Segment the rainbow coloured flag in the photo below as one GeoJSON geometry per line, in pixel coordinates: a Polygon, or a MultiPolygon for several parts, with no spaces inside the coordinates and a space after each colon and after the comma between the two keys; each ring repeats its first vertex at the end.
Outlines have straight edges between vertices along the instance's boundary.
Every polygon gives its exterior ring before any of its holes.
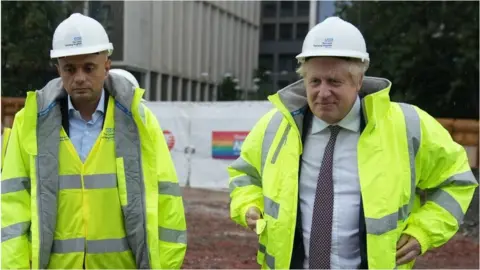
{"type": "Polygon", "coordinates": [[[249,132],[243,131],[212,131],[212,158],[217,159],[237,159],[240,155],[241,147],[243,143],[244,139],[245,139],[249,132]]]}

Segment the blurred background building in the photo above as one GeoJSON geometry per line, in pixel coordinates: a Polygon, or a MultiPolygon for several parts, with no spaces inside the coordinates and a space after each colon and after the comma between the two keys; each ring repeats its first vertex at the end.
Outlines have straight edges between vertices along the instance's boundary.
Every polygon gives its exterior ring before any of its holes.
{"type": "Polygon", "coordinates": [[[104,25],[114,45],[115,50],[112,56],[113,67],[129,70],[147,91],[144,97],[148,100],[191,101],[208,101],[217,99],[217,84],[226,76],[231,76],[241,89],[253,89],[253,71],[257,65],[258,57],[258,30],[260,15],[260,2],[254,1],[85,1],[83,13],[96,19],[104,25]]]}
{"type": "Polygon", "coordinates": [[[335,14],[335,1],[323,1],[311,0],[307,1],[261,1],[260,35],[259,64],[258,68],[264,72],[266,79],[270,79],[269,92],[275,92],[297,80],[298,76],[295,72],[297,66],[297,62],[295,56],[301,52],[303,41],[310,28],[322,21],[326,18],[335,14]]]}
{"type": "Polygon", "coordinates": [[[389,78],[393,84],[390,94],[392,100],[415,104],[437,117],[471,118],[478,119],[478,52],[479,2],[431,1],[412,2],[404,1],[299,1],[2,1],[2,96],[24,97],[26,91],[43,87],[47,81],[58,76],[55,66],[49,57],[53,32],[60,22],[75,12],[81,12],[95,18],[104,25],[115,47],[112,59],[114,67],[127,69],[135,75],[146,92],[145,98],[149,100],[175,101],[246,100],[265,100],[269,96],[298,78],[294,70],[298,64],[294,56],[301,51],[303,40],[309,29],[329,16],[338,16],[357,26],[365,38],[371,62],[367,75],[389,78]]]}
{"type": "Polygon", "coordinates": [[[295,71],[297,64],[295,57],[301,50],[304,38],[309,29],[311,1],[261,1],[261,16],[260,23],[261,27],[260,34],[260,43],[259,68],[270,77],[271,85],[273,91],[278,90],[299,79],[295,71]]]}

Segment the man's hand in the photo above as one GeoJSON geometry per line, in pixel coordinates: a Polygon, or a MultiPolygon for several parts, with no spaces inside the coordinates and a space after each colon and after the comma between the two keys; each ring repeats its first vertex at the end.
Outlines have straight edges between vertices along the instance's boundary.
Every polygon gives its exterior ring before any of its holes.
{"type": "Polygon", "coordinates": [[[402,265],[410,262],[416,258],[417,256],[421,254],[421,247],[419,243],[414,237],[404,234],[403,234],[400,239],[397,243],[397,251],[396,256],[397,262],[396,260],[397,265],[402,265]]]}
{"type": "Polygon", "coordinates": [[[246,217],[246,221],[248,226],[251,230],[255,231],[256,227],[256,224],[257,220],[261,218],[261,214],[259,209],[256,207],[251,207],[247,210],[246,217]]]}

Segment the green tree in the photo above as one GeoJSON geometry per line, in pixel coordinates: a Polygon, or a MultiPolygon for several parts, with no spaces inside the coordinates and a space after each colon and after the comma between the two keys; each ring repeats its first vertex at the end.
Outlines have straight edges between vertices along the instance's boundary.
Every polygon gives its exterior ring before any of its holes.
{"type": "Polygon", "coordinates": [[[56,27],[60,22],[72,13],[80,10],[84,2],[72,1],[2,1],[2,22],[1,29],[2,33],[1,37],[2,43],[1,53],[2,75],[2,96],[25,96],[25,91],[42,88],[48,80],[57,76],[56,69],[49,56],[51,47],[53,34],[56,27]]]}
{"type": "Polygon", "coordinates": [[[351,2],[337,2],[337,14],[358,27],[365,37],[371,61],[367,75],[385,77],[392,81],[391,95],[393,100],[407,102],[417,105],[436,117],[479,118],[479,68],[478,64],[479,54],[479,1],[465,2],[443,1],[439,2],[425,1],[404,2],[370,1],[353,1],[351,2]]]}
{"type": "Polygon", "coordinates": [[[232,77],[230,76],[226,76],[219,85],[218,89],[218,93],[217,100],[222,101],[231,101],[238,100],[239,97],[238,92],[235,88],[237,84],[234,82],[232,77]]]}
{"type": "Polygon", "coordinates": [[[260,67],[260,68],[254,70],[253,74],[253,78],[257,78],[258,80],[256,84],[257,84],[258,88],[256,92],[251,99],[256,100],[267,100],[268,95],[274,94],[273,85],[270,77],[264,73],[267,71],[265,68],[260,67]]]}

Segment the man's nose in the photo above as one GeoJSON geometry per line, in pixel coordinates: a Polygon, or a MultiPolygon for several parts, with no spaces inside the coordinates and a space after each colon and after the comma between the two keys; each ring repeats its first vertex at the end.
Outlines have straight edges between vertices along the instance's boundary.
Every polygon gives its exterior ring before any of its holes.
{"type": "Polygon", "coordinates": [[[319,86],[319,89],[318,96],[323,99],[327,98],[331,96],[331,90],[328,86],[324,85],[320,85],[322,86],[319,86]]]}
{"type": "Polygon", "coordinates": [[[83,84],[83,83],[86,79],[86,77],[84,73],[85,72],[79,71],[75,74],[74,78],[74,82],[77,84],[83,84]]]}

